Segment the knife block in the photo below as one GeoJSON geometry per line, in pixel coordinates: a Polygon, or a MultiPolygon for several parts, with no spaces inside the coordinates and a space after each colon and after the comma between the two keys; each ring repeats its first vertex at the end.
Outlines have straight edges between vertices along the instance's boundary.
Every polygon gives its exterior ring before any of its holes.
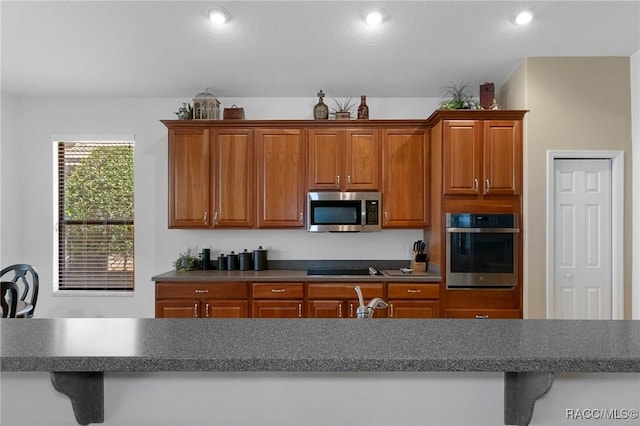
{"type": "Polygon", "coordinates": [[[419,253],[415,252],[411,260],[410,267],[414,272],[426,272],[427,268],[427,263],[429,262],[423,261],[425,262],[417,261],[415,260],[418,254],[419,253]]]}

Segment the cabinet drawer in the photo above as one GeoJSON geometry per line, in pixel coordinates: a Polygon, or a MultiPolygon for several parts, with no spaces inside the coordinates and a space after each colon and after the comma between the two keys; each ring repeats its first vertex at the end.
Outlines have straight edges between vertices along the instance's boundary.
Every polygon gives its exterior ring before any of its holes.
{"type": "Polygon", "coordinates": [[[312,283],[308,284],[308,295],[309,299],[356,299],[357,295],[355,291],[355,286],[360,286],[363,294],[363,298],[367,300],[377,297],[383,297],[383,283],[355,283],[312,283]]]}
{"type": "Polygon", "coordinates": [[[520,305],[519,301],[520,297],[517,289],[493,290],[486,289],[482,290],[470,290],[463,289],[459,290],[446,290],[446,308],[474,308],[481,309],[485,308],[502,309],[518,309],[520,305]]]}
{"type": "Polygon", "coordinates": [[[484,309],[478,308],[476,309],[444,309],[444,318],[466,318],[489,319],[520,319],[520,313],[519,309],[484,309]]]}
{"type": "Polygon", "coordinates": [[[304,295],[303,284],[301,283],[253,283],[253,299],[302,299],[304,295]]]}
{"type": "Polygon", "coordinates": [[[160,283],[156,284],[156,299],[173,298],[207,298],[230,299],[246,299],[248,295],[247,283],[223,283],[219,283],[160,283]]]}
{"type": "Polygon", "coordinates": [[[397,283],[388,283],[388,299],[439,299],[440,283],[427,284],[397,283]]]}

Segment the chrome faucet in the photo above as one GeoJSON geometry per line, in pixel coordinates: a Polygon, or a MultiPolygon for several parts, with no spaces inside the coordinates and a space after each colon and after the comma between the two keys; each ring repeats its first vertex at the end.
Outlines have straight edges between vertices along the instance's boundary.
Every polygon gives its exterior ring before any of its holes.
{"type": "Polygon", "coordinates": [[[359,286],[355,286],[355,290],[358,296],[359,304],[357,311],[357,319],[371,318],[373,317],[375,309],[384,309],[388,307],[388,303],[382,299],[377,297],[373,299],[365,306],[364,303],[362,292],[359,286]]]}

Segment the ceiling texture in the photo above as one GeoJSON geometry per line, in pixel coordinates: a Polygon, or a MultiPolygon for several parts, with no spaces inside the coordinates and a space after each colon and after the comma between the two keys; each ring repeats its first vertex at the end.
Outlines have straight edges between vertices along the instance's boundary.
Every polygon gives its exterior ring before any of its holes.
{"type": "Polygon", "coordinates": [[[314,97],[320,88],[332,97],[365,93],[371,97],[442,97],[445,85],[465,83],[476,90],[483,82],[494,82],[498,88],[525,57],[554,56],[629,56],[640,50],[640,1],[270,1],[1,1],[1,90],[21,96],[188,97],[209,88],[219,97],[314,97]],[[371,28],[363,23],[363,15],[372,7],[383,8],[387,17],[381,26],[371,28]],[[216,28],[208,19],[208,10],[217,5],[230,13],[230,23],[216,28]],[[516,26],[511,21],[516,12],[526,8],[534,10],[535,18],[529,26],[516,26]]]}

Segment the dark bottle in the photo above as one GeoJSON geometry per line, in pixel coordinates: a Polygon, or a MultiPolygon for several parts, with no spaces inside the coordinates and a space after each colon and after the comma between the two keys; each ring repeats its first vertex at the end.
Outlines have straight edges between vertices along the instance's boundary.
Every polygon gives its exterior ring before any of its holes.
{"type": "Polygon", "coordinates": [[[358,108],[358,119],[369,119],[369,108],[366,104],[366,96],[362,94],[361,98],[361,102],[358,108]]]}
{"type": "Polygon", "coordinates": [[[328,107],[323,101],[323,97],[325,96],[322,90],[319,90],[321,91],[317,94],[319,98],[319,99],[318,103],[314,106],[313,115],[314,113],[314,119],[328,119],[329,113],[328,107]]]}

